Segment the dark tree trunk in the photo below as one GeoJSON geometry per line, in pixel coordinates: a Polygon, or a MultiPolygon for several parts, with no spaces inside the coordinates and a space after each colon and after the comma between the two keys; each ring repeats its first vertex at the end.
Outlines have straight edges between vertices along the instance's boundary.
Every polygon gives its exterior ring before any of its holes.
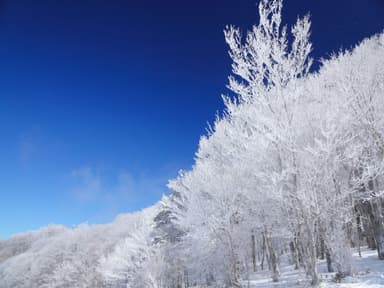
{"type": "Polygon", "coordinates": [[[256,246],[255,235],[253,235],[251,236],[252,254],[253,271],[254,272],[258,271],[257,270],[256,255],[256,246]]]}
{"type": "Polygon", "coordinates": [[[376,197],[370,201],[372,214],[371,212],[371,220],[373,227],[373,232],[377,250],[379,259],[384,261],[384,223],[383,218],[384,206],[384,202],[382,198],[380,197],[376,197]]]}
{"type": "MultiPolygon", "coordinates": [[[[269,236],[265,236],[265,241],[269,256],[268,261],[270,271],[271,269],[272,275],[272,279],[274,282],[278,282],[279,278],[279,274],[278,260],[275,249],[274,249],[271,237],[269,236]]],[[[268,233],[265,233],[265,235],[268,235],[268,233]]]]}
{"type": "Polygon", "coordinates": [[[263,233],[262,236],[263,241],[262,248],[262,253],[261,266],[261,270],[264,270],[264,262],[266,251],[265,235],[263,233]]]}
{"type": "Polygon", "coordinates": [[[325,258],[325,243],[323,238],[321,235],[320,240],[320,245],[319,258],[322,260],[326,259],[325,258]]]}
{"type": "Polygon", "coordinates": [[[356,217],[357,234],[357,245],[358,253],[359,257],[363,257],[361,255],[361,246],[362,234],[361,217],[359,214],[356,217]]]}
{"type": "Polygon", "coordinates": [[[326,254],[325,252],[326,257],[327,269],[327,271],[331,273],[332,272],[334,272],[332,265],[332,261],[331,256],[328,249],[326,249],[326,254]]]}
{"type": "Polygon", "coordinates": [[[384,199],[379,196],[372,196],[372,198],[368,200],[363,200],[359,202],[358,207],[361,214],[365,216],[368,221],[367,226],[367,244],[369,248],[373,249],[377,249],[379,259],[384,260],[384,221],[383,217],[384,209],[384,199]]]}
{"type": "Polygon", "coordinates": [[[300,257],[299,246],[297,237],[294,237],[294,240],[290,242],[290,248],[293,262],[295,266],[294,268],[295,270],[299,269],[300,263],[300,257]]]}

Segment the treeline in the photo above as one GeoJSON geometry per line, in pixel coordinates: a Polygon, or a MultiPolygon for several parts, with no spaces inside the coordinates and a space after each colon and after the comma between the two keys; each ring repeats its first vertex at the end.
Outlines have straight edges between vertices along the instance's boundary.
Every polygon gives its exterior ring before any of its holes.
{"type": "Polygon", "coordinates": [[[310,22],[308,17],[300,18],[290,31],[281,25],[282,0],[262,0],[259,7],[260,22],[243,36],[237,28],[227,27],[225,37],[230,49],[233,73],[229,78],[228,88],[235,93],[235,97],[224,97],[226,107],[223,115],[216,120],[208,136],[202,136],[194,167],[190,171],[182,172],[178,178],[170,182],[169,188],[179,194],[180,206],[173,211],[178,218],[175,222],[186,234],[179,249],[189,284],[221,283],[230,287],[240,287],[240,280],[256,269],[270,269],[274,281],[279,281],[279,263],[285,259],[297,268],[304,268],[313,285],[318,284],[317,260],[326,258],[329,271],[337,271],[337,278],[351,274],[351,247],[366,245],[377,250],[379,259],[384,259],[384,169],[384,33],[362,42],[351,51],[338,52],[328,60],[323,60],[319,72],[309,73],[311,64],[310,22]]]}

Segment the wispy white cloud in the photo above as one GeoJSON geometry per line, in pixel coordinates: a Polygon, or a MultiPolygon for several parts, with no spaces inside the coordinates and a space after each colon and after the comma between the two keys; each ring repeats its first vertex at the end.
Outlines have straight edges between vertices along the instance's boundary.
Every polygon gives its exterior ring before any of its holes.
{"type": "Polygon", "coordinates": [[[87,202],[92,201],[96,199],[102,195],[103,189],[101,176],[94,170],[90,167],[82,167],[82,168],[71,171],[70,175],[72,179],[73,183],[72,192],[76,199],[82,202],[87,202]]]}
{"type": "Polygon", "coordinates": [[[21,134],[19,139],[18,148],[19,159],[22,164],[25,165],[31,160],[34,154],[38,152],[39,143],[41,136],[41,129],[37,127],[34,127],[29,130],[21,134]]]}
{"type": "Polygon", "coordinates": [[[90,166],[86,166],[70,171],[71,185],[70,191],[76,202],[82,205],[96,205],[101,215],[99,218],[112,217],[121,212],[138,208],[144,205],[148,205],[160,199],[161,195],[167,191],[166,184],[169,178],[173,176],[169,169],[165,169],[161,170],[157,173],[133,173],[127,169],[123,169],[113,172],[104,169],[100,169],[90,166]]]}
{"type": "Polygon", "coordinates": [[[134,193],[134,192],[136,188],[136,182],[133,176],[126,170],[122,170],[118,173],[116,187],[114,188],[114,192],[119,195],[125,197],[129,196],[130,194],[134,193]]]}

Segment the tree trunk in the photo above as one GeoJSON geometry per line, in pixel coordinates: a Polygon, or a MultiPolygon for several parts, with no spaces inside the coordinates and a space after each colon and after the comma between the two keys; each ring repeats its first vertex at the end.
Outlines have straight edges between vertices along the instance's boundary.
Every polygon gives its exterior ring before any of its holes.
{"type": "Polygon", "coordinates": [[[279,272],[278,266],[276,253],[275,252],[272,246],[270,248],[271,262],[272,274],[272,278],[274,282],[278,282],[280,273],[279,272]]]}
{"type": "Polygon", "coordinates": [[[251,236],[252,250],[252,258],[253,268],[253,272],[256,272],[257,271],[256,254],[256,246],[255,235],[253,235],[251,236]]]}
{"type": "Polygon", "coordinates": [[[361,216],[359,215],[356,216],[357,233],[357,243],[358,253],[359,257],[363,257],[361,255],[361,247],[362,233],[361,220],[361,216]]]}
{"type": "Polygon", "coordinates": [[[384,223],[383,219],[384,205],[384,201],[382,197],[376,197],[372,199],[371,199],[370,203],[371,209],[371,219],[373,230],[373,232],[376,244],[379,259],[384,261],[384,223]]]}
{"type": "Polygon", "coordinates": [[[317,269],[317,252],[316,245],[315,224],[309,218],[304,219],[305,223],[304,230],[305,233],[301,233],[302,237],[302,242],[304,246],[304,255],[305,267],[307,275],[311,277],[311,283],[313,286],[317,285],[319,281],[317,269]]]}
{"type": "Polygon", "coordinates": [[[233,275],[234,277],[232,281],[232,287],[236,288],[240,288],[241,287],[240,282],[240,262],[237,260],[236,259],[233,265],[233,275]]]}
{"type": "Polygon", "coordinates": [[[317,270],[317,266],[316,249],[315,240],[311,238],[312,244],[313,245],[309,248],[312,250],[310,254],[311,257],[310,262],[311,268],[310,266],[311,274],[311,284],[314,286],[318,284],[319,280],[317,270]]]}
{"type": "Polygon", "coordinates": [[[326,259],[325,258],[325,242],[322,236],[320,238],[320,249],[319,258],[322,260],[326,259]]]}
{"type": "Polygon", "coordinates": [[[384,261],[384,221],[383,217],[384,211],[384,198],[380,196],[374,196],[368,200],[362,200],[357,204],[361,215],[364,215],[367,220],[367,235],[366,233],[367,243],[368,247],[372,249],[377,249],[379,259],[384,261]]]}
{"type": "Polygon", "coordinates": [[[326,249],[326,256],[327,270],[329,273],[334,272],[332,265],[332,261],[330,253],[328,249],[326,249]]]}
{"type": "Polygon", "coordinates": [[[295,236],[293,241],[291,241],[290,245],[291,253],[294,265],[295,265],[294,269],[296,270],[299,269],[300,263],[300,255],[299,248],[298,237],[295,236]]]}
{"type": "Polygon", "coordinates": [[[268,250],[269,258],[269,263],[270,269],[272,273],[272,278],[273,282],[278,282],[280,273],[279,270],[278,265],[278,261],[277,256],[275,250],[273,246],[272,240],[270,236],[266,236],[268,235],[267,231],[264,235],[265,236],[265,240],[266,246],[268,250]]]}
{"type": "MultiPolygon", "coordinates": [[[[368,248],[370,248],[372,250],[376,250],[377,248],[376,243],[374,237],[370,234],[372,233],[369,233],[366,238],[368,248]]],[[[372,232],[373,234],[373,231],[372,232]]]]}
{"type": "Polygon", "coordinates": [[[264,270],[264,262],[266,251],[266,242],[264,233],[262,233],[263,244],[262,245],[262,253],[261,266],[261,270],[264,270]]]}

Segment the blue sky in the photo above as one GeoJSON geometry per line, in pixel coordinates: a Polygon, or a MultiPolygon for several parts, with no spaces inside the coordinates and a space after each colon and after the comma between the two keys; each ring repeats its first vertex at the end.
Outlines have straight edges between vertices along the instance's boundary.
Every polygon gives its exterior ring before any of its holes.
{"type": "MultiPolygon", "coordinates": [[[[246,29],[257,21],[256,0],[188,1],[58,0],[6,0],[0,2],[0,183],[0,237],[54,223],[72,225],[84,222],[101,223],[111,221],[116,214],[140,209],[157,201],[166,190],[165,186],[168,179],[176,176],[179,169],[188,169],[192,164],[199,137],[222,108],[221,94],[229,93],[225,87],[230,70],[230,61],[222,32],[226,24],[233,24],[246,29]]],[[[384,3],[380,0],[321,1],[285,0],[284,23],[292,24],[297,16],[311,12],[313,25],[312,34],[315,60],[328,55],[342,47],[347,48],[363,38],[384,30],[384,3]]]]}

